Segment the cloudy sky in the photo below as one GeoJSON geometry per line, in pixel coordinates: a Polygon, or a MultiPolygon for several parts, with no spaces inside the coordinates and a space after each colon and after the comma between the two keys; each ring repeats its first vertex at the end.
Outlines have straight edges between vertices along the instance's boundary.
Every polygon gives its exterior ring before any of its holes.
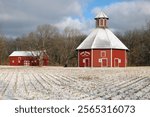
{"type": "Polygon", "coordinates": [[[63,29],[67,26],[71,26],[78,29],[83,31],[85,33],[89,33],[94,27],[95,29],[95,23],[94,18],[98,12],[102,11],[101,10],[105,12],[110,19],[109,22],[109,28],[113,31],[118,31],[123,32],[137,28],[143,27],[146,23],[146,22],[150,21],[150,0],[0,0],[0,33],[2,33],[6,35],[7,36],[12,37],[21,36],[35,30],[38,25],[47,24],[51,24],[56,26],[61,29],[63,29]]]}

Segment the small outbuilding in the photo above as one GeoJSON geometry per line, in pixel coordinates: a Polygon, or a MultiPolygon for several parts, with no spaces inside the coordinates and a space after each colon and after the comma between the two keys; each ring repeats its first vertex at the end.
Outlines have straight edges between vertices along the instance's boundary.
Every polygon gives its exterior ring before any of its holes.
{"type": "Polygon", "coordinates": [[[77,47],[78,53],[78,66],[81,67],[126,67],[127,65],[127,53],[128,49],[113,33],[109,30],[107,26],[107,22],[109,19],[105,13],[104,12],[100,12],[95,18],[96,22],[96,29],[94,29],[82,43],[77,47]]]}
{"type": "Polygon", "coordinates": [[[16,51],[12,52],[9,56],[9,64],[12,66],[38,66],[40,65],[40,61],[42,61],[42,65],[47,66],[49,62],[48,59],[48,54],[47,56],[46,52],[36,51],[16,51]]]}

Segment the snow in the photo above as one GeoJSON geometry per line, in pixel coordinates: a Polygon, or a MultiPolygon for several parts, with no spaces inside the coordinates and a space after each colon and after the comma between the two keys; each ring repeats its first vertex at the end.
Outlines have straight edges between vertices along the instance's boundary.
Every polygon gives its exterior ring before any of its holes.
{"type": "Polygon", "coordinates": [[[35,56],[40,55],[40,51],[15,51],[8,56],[35,56]]]}
{"type": "Polygon", "coordinates": [[[77,48],[78,49],[99,49],[101,48],[106,49],[123,49],[128,50],[128,48],[113,34],[109,29],[105,28],[97,28],[93,30],[89,35],[77,48]]]}
{"type": "Polygon", "coordinates": [[[110,100],[116,99],[120,100],[127,99],[150,99],[150,67],[138,67],[116,68],[88,68],[66,67],[68,68],[60,67],[28,67],[24,66],[20,67],[6,66],[0,66],[0,99],[27,99],[25,100],[31,99],[35,100],[42,99],[53,99],[60,100],[65,99],[69,100],[73,99],[78,100],[85,100],[89,99],[92,100],[97,99],[104,100],[110,100]]]}

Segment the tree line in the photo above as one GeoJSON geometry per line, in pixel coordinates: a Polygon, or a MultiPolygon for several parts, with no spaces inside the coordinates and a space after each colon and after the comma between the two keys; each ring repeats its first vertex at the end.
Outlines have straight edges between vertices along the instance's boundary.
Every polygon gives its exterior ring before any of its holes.
{"type": "Polygon", "coordinates": [[[135,30],[125,32],[125,34],[124,35],[118,34],[118,36],[123,43],[129,48],[128,57],[128,65],[131,66],[150,66],[150,22],[148,23],[147,23],[146,27],[142,27],[141,29],[133,29],[135,30]]]}
{"type": "Polygon", "coordinates": [[[5,36],[0,35],[0,58],[1,64],[9,64],[8,56],[14,51],[34,51],[38,50],[40,51],[45,49],[49,57],[49,65],[61,65],[61,66],[65,65],[72,66],[77,66],[77,53],[76,48],[86,37],[86,35],[85,35],[78,30],[70,27],[66,27],[63,31],[61,31],[56,27],[52,25],[49,25],[45,24],[47,25],[42,25],[38,26],[36,30],[34,32],[30,32],[29,34],[18,37],[15,39],[6,38],[5,36]]]}
{"type": "MultiPolygon", "coordinates": [[[[6,65],[10,63],[8,58],[10,54],[14,51],[27,51],[42,50],[46,50],[47,53],[49,57],[49,65],[57,66],[55,65],[64,66],[64,65],[71,66],[77,66],[78,60],[76,48],[87,36],[80,31],[76,29],[70,27],[66,27],[63,31],[61,31],[56,27],[52,25],[46,24],[47,25],[42,25],[38,26],[36,30],[34,32],[30,32],[29,34],[18,37],[14,39],[7,38],[7,37],[1,34],[0,37],[0,61],[2,65],[6,65]]],[[[119,39],[129,48],[128,57],[128,65],[131,66],[149,66],[150,64],[150,23],[148,23],[146,28],[137,29],[130,31],[125,32],[124,34],[118,33],[116,34],[119,39]]]]}

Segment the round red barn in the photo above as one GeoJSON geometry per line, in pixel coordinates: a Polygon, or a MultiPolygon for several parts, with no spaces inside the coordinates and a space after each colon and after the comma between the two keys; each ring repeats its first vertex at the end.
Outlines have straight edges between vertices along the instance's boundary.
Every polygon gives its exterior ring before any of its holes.
{"type": "Polygon", "coordinates": [[[126,67],[127,63],[127,53],[128,49],[113,33],[109,30],[107,26],[107,22],[109,18],[107,16],[104,12],[100,12],[95,18],[96,22],[96,27],[87,37],[77,48],[78,52],[78,66],[81,67],[126,67]]]}

